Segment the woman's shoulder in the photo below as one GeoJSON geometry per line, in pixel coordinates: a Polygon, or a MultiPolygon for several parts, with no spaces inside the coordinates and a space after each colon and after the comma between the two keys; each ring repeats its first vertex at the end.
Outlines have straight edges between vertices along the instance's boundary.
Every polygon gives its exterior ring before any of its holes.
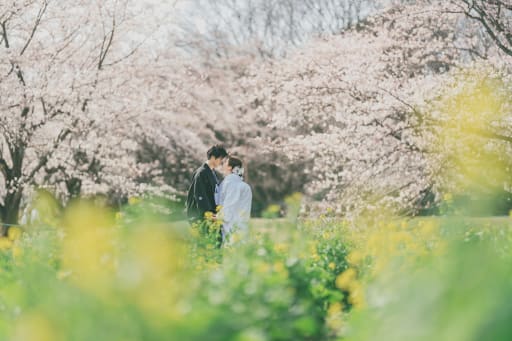
{"type": "Polygon", "coordinates": [[[243,181],[239,182],[241,183],[241,187],[247,190],[251,191],[251,187],[247,182],[243,181]]]}
{"type": "Polygon", "coordinates": [[[249,186],[249,185],[241,179],[238,175],[234,174],[229,174],[231,175],[226,176],[223,181],[222,183],[226,186],[227,185],[231,186],[235,186],[236,188],[240,188],[240,187],[244,188],[245,186],[249,186]]]}
{"type": "Polygon", "coordinates": [[[237,181],[241,180],[239,176],[235,174],[231,174],[227,175],[224,179],[224,181],[229,182],[239,182],[237,181]]]}

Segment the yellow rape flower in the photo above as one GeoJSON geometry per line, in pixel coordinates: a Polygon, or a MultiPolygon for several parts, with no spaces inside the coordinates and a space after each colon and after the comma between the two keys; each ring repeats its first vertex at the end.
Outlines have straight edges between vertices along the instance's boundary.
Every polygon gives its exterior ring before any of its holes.
{"type": "Polygon", "coordinates": [[[105,282],[109,280],[111,275],[110,271],[114,269],[116,231],[114,227],[113,213],[103,208],[96,207],[92,202],[83,201],[74,203],[67,210],[63,222],[66,232],[62,247],[61,259],[61,263],[63,267],[72,271],[76,276],[72,277],[76,284],[83,288],[93,290],[97,292],[103,292],[105,282]]]}
{"type": "Polygon", "coordinates": [[[338,302],[335,302],[329,306],[327,314],[328,316],[340,313],[342,312],[343,307],[342,303],[338,302]]]}
{"type": "Polygon", "coordinates": [[[131,205],[135,205],[139,203],[140,201],[141,200],[137,197],[130,197],[128,200],[128,204],[131,205]]]}
{"type": "Polygon", "coordinates": [[[273,270],[278,273],[284,273],[286,272],[286,268],[283,262],[276,262],[273,266],[273,270]]]}
{"type": "Polygon", "coordinates": [[[310,246],[310,252],[313,254],[317,252],[317,248],[316,244],[312,243],[310,246]]]}
{"type": "Polygon", "coordinates": [[[349,268],[338,276],[336,279],[335,283],[337,288],[347,290],[355,279],[356,279],[356,272],[353,268],[349,268]]]}
{"type": "Polygon", "coordinates": [[[399,244],[405,244],[411,241],[412,241],[412,239],[411,235],[406,232],[397,232],[393,234],[392,234],[391,238],[394,243],[399,244]]]}
{"type": "Polygon", "coordinates": [[[451,193],[447,193],[443,195],[443,200],[447,202],[452,202],[453,200],[453,195],[451,193]]]}
{"type": "Polygon", "coordinates": [[[13,226],[8,229],[8,231],[7,236],[9,240],[14,241],[20,238],[22,231],[20,227],[16,226],[13,226]]]}
{"type": "Polygon", "coordinates": [[[421,228],[421,233],[425,236],[431,236],[437,232],[439,227],[437,223],[433,221],[429,220],[430,221],[426,221],[421,228]]]}
{"type": "Polygon", "coordinates": [[[353,282],[352,282],[349,289],[350,289],[349,302],[356,308],[360,308],[364,307],[365,303],[364,296],[364,289],[361,283],[355,281],[353,282]]]}
{"type": "Polygon", "coordinates": [[[329,269],[334,270],[336,266],[334,262],[330,262],[328,265],[329,269]]]}
{"type": "Polygon", "coordinates": [[[23,249],[18,246],[15,245],[12,249],[12,255],[15,259],[16,258],[22,255],[23,253],[23,249]]]}
{"type": "Polygon", "coordinates": [[[287,252],[288,248],[288,245],[284,243],[276,243],[274,246],[274,250],[278,253],[283,253],[287,252]]]}
{"type": "Polygon", "coordinates": [[[13,341],[25,341],[29,340],[48,341],[56,341],[63,340],[62,335],[60,335],[56,326],[49,321],[43,314],[33,312],[23,314],[14,327],[14,332],[9,339],[13,341]]]}
{"type": "Polygon", "coordinates": [[[400,224],[400,226],[402,229],[406,229],[408,226],[407,221],[403,220],[402,220],[400,224]]]}
{"type": "Polygon", "coordinates": [[[193,228],[190,230],[190,234],[194,237],[199,237],[199,230],[197,228],[193,228]]]}
{"type": "Polygon", "coordinates": [[[12,245],[13,244],[11,240],[5,237],[0,237],[0,250],[5,250],[9,249],[12,245]]]}
{"type": "Polygon", "coordinates": [[[260,263],[255,267],[256,272],[260,274],[263,274],[268,272],[270,268],[270,266],[266,263],[262,263],[264,262],[260,263]]]}
{"type": "Polygon", "coordinates": [[[360,263],[364,258],[364,257],[363,253],[357,250],[353,250],[355,251],[350,252],[348,256],[347,257],[347,261],[352,265],[356,265],[360,263]]]}
{"type": "Polygon", "coordinates": [[[342,312],[343,306],[340,302],[336,302],[332,304],[331,304],[328,309],[326,319],[326,323],[329,329],[334,330],[338,330],[342,328],[343,326],[343,317],[342,312]]]}
{"type": "Polygon", "coordinates": [[[116,221],[120,221],[121,220],[123,216],[122,212],[116,212],[115,215],[115,219],[116,221]]]}

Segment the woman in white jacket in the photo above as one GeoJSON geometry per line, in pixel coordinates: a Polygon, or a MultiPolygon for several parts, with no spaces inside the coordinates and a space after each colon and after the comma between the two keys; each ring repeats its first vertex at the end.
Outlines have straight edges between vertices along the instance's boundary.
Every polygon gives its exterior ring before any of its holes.
{"type": "Polygon", "coordinates": [[[230,155],[225,161],[223,170],[224,170],[225,177],[220,186],[218,199],[218,203],[221,207],[219,214],[219,218],[223,220],[222,233],[224,242],[227,237],[236,231],[241,233],[242,237],[248,235],[248,225],[250,217],[252,201],[252,191],[249,185],[243,179],[244,169],[241,160],[230,155]]]}

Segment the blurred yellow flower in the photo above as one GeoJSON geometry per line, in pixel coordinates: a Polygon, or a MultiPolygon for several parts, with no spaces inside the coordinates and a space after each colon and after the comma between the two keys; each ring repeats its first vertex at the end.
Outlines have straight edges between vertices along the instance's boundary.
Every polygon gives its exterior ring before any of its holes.
{"type": "Polygon", "coordinates": [[[12,249],[12,255],[16,260],[16,258],[21,256],[23,253],[23,249],[20,247],[16,245],[14,245],[12,249]]]}
{"type": "Polygon", "coordinates": [[[328,265],[329,269],[333,270],[337,267],[336,266],[334,262],[330,262],[328,265]]]}
{"type": "Polygon", "coordinates": [[[343,314],[342,312],[343,306],[340,302],[336,302],[332,304],[331,304],[328,309],[326,319],[326,323],[327,327],[331,330],[337,331],[343,327],[343,314]]]}
{"type": "Polygon", "coordinates": [[[424,237],[428,237],[431,236],[437,232],[439,228],[439,224],[436,222],[432,220],[427,220],[429,221],[425,221],[421,226],[420,231],[423,235],[424,237]]]}
{"type": "Polygon", "coordinates": [[[278,253],[286,253],[288,250],[288,245],[284,243],[276,243],[274,246],[274,250],[278,253]]]}
{"type": "Polygon", "coordinates": [[[190,229],[190,234],[194,237],[196,238],[199,237],[199,231],[198,229],[193,227],[193,228],[190,229]]]}
{"type": "Polygon", "coordinates": [[[59,341],[64,339],[59,335],[58,331],[42,313],[30,313],[26,314],[23,314],[16,324],[14,330],[14,334],[8,339],[12,341],[59,341]]]}
{"type": "Polygon", "coordinates": [[[359,309],[364,307],[365,303],[364,294],[364,289],[361,283],[355,281],[353,282],[352,282],[349,289],[350,293],[349,297],[349,301],[354,307],[359,309]]]}
{"type": "Polygon", "coordinates": [[[128,204],[131,205],[135,205],[141,202],[140,198],[136,197],[130,197],[128,200],[128,204]]]}
{"type": "Polygon", "coordinates": [[[327,240],[331,238],[331,234],[328,232],[323,232],[322,234],[322,238],[325,240],[327,240]]]}
{"type": "Polygon", "coordinates": [[[390,237],[392,242],[395,243],[395,246],[402,246],[408,242],[412,241],[412,235],[407,232],[394,232],[396,233],[392,233],[390,237]]]}
{"type": "Polygon", "coordinates": [[[6,250],[10,248],[13,244],[11,240],[9,238],[5,237],[0,237],[0,250],[6,250]]]}
{"type": "Polygon", "coordinates": [[[445,193],[443,196],[443,200],[447,202],[452,202],[453,200],[453,195],[450,193],[445,193]]]}
{"type": "Polygon", "coordinates": [[[117,230],[114,229],[115,224],[112,212],[106,209],[95,206],[92,202],[83,201],[75,203],[66,211],[63,222],[66,232],[63,242],[61,258],[62,266],[76,274],[72,278],[80,287],[98,292],[103,292],[105,283],[112,277],[112,272],[115,267],[115,243],[117,230]]]}
{"type": "Polygon", "coordinates": [[[348,290],[353,281],[356,279],[356,272],[353,268],[349,268],[338,276],[336,279],[335,283],[337,288],[344,290],[348,290]]]}
{"type": "Polygon", "coordinates": [[[310,244],[309,249],[312,254],[317,252],[317,246],[315,242],[311,243],[310,244]]]}
{"type": "Polygon", "coordinates": [[[347,261],[352,265],[358,265],[364,258],[364,257],[363,253],[357,250],[353,250],[355,251],[350,252],[347,257],[347,261]]]}
{"type": "Polygon", "coordinates": [[[343,307],[342,303],[339,302],[335,302],[329,306],[327,314],[329,315],[333,315],[342,312],[343,307]]]}
{"type": "Polygon", "coordinates": [[[255,269],[257,273],[262,274],[267,273],[270,269],[270,265],[264,262],[261,262],[256,265],[255,269]]]}
{"type": "Polygon", "coordinates": [[[274,271],[278,273],[284,273],[286,272],[286,268],[283,262],[276,262],[273,267],[274,271]]]}
{"type": "Polygon", "coordinates": [[[20,238],[22,231],[20,227],[16,226],[11,226],[13,227],[9,227],[7,234],[9,240],[14,241],[20,238]]]}

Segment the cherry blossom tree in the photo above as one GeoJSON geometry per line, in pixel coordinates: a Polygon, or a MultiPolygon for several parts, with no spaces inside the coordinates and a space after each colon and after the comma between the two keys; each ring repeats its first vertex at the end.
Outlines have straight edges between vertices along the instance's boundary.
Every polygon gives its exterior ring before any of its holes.
{"type": "MultiPolygon", "coordinates": [[[[482,58],[497,66],[496,51],[478,38],[481,31],[474,21],[454,9],[454,4],[436,1],[391,4],[385,11],[366,18],[363,9],[345,12],[349,17],[323,23],[334,25],[336,34],[317,38],[284,59],[261,60],[253,54],[230,53],[231,58],[208,60],[178,54],[165,26],[173,6],[154,1],[137,2],[128,0],[96,2],[80,1],[27,1],[0,5],[0,215],[3,223],[16,223],[22,199],[33,186],[50,187],[64,198],[100,193],[119,198],[131,193],[151,192],[165,195],[186,190],[191,172],[204,158],[204,152],[211,143],[222,143],[245,160],[257,196],[264,202],[306,186],[311,197],[338,205],[339,211],[348,211],[363,202],[376,205],[384,200],[388,206],[416,210],[432,192],[437,191],[435,174],[448,162],[433,148],[439,141],[436,132],[442,121],[433,114],[443,88],[460,68],[482,58]]],[[[301,13],[320,8],[310,1],[293,7],[294,2],[281,2],[282,11],[301,13]]],[[[305,42],[304,27],[288,26],[298,38],[292,43],[305,42]]],[[[481,132],[508,137],[508,131],[503,129],[481,132]]],[[[333,20],[337,11],[323,12],[333,20]]],[[[324,1],[325,9],[335,3],[349,3],[324,1]]],[[[499,35],[502,42],[507,35],[499,35]]]]}
{"type": "Polygon", "coordinates": [[[254,188],[254,208],[257,213],[271,203],[280,201],[285,196],[301,189],[307,180],[303,172],[303,165],[289,160],[285,151],[276,150],[266,143],[267,139],[272,140],[289,133],[269,126],[253,109],[244,107],[248,94],[243,86],[247,68],[259,62],[251,57],[234,58],[214,64],[202,63],[194,59],[190,61],[177,60],[163,53],[160,57],[161,61],[153,67],[145,69],[139,86],[147,89],[147,96],[151,96],[154,110],[140,125],[141,134],[136,138],[141,148],[137,154],[141,162],[148,166],[147,177],[151,174],[159,174],[165,182],[182,192],[186,191],[190,183],[191,174],[206,157],[205,153],[211,144],[218,143],[224,144],[230,152],[238,156],[245,162],[246,178],[254,188]]]}
{"type": "Polygon", "coordinates": [[[262,62],[249,56],[226,59],[222,66],[209,64],[201,68],[191,68],[192,78],[183,78],[189,85],[191,79],[196,79],[183,107],[195,117],[211,126],[209,140],[223,140],[235,145],[242,135],[247,146],[266,146],[270,156],[272,151],[288,158],[288,165],[303,165],[295,175],[306,183],[314,180],[308,187],[311,197],[338,204],[339,210],[345,212],[364,202],[372,206],[386,202],[389,206],[415,212],[426,205],[439,190],[436,177],[444,160],[437,150],[436,130],[440,123],[431,119],[432,93],[439,91],[438,84],[446,84],[456,70],[477,59],[493,59],[497,52],[481,37],[479,27],[454,10],[452,4],[434,1],[422,1],[405,4],[401,1],[391,5],[387,11],[360,21],[356,27],[312,42],[287,58],[262,62]]]}
{"type": "Polygon", "coordinates": [[[253,110],[271,126],[288,131],[282,138],[273,142],[276,148],[285,149],[290,157],[311,161],[314,166],[310,171],[316,180],[309,188],[313,195],[331,202],[337,202],[341,211],[353,209],[355,205],[364,202],[371,206],[385,201],[388,207],[418,209],[417,205],[432,189],[432,178],[437,166],[428,155],[434,152],[426,135],[422,134],[425,113],[417,108],[449,71],[457,69],[476,56],[467,50],[477,50],[479,42],[474,39],[467,39],[467,30],[476,28],[466,25],[464,35],[458,34],[457,28],[463,16],[447,12],[447,5],[440,2],[418,2],[409,5],[395,5],[386,12],[361,22],[358,28],[311,44],[286,60],[268,62],[266,68],[258,66],[249,69],[242,82],[247,95],[246,110],[253,110]]]}
{"type": "Polygon", "coordinates": [[[138,71],[147,65],[151,55],[139,53],[149,35],[157,30],[156,26],[145,23],[144,12],[134,1],[105,1],[101,2],[44,0],[0,4],[0,83],[2,95],[0,99],[0,148],[1,190],[0,219],[5,223],[16,223],[22,198],[27,189],[32,185],[49,186],[64,196],[103,192],[115,189],[134,191],[138,186],[133,180],[144,171],[134,158],[136,147],[132,138],[136,133],[137,123],[149,110],[144,93],[132,85],[138,71]]]}

